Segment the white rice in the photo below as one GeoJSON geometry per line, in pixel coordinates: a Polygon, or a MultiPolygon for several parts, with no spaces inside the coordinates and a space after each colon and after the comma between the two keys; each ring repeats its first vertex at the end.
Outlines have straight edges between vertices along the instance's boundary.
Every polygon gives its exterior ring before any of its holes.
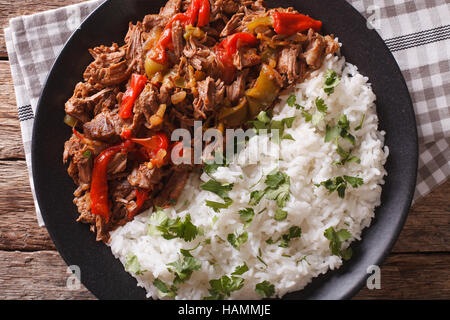
{"type": "Polygon", "coordinates": [[[338,256],[332,254],[323,232],[331,226],[336,230],[347,229],[353,237],[344,244],[346,248],[353,240],[359,240],[362,230],[369,226],[376,206],[380,204],[381,187],[386,172],[383,167],[388,155],[388,148],[384,146],[384,132],[377,131],[378,122],[375,103],[376,98],[366,77],[362,76],[354,65],[345,62],[344,57],[328,56],[321,69],[314,72],[308,80],[298,85],[296,93],[297,102],[312,114],[316,111],[314,100],[321,96],[329,108],[324,121],[316,126],[306,122],[300,111],[288,106],[285,95],[274,109],[274,120],[297,116],[291,128],[286,130],[295,140],[282,140],[280,144],[269,142],[267,136],[254,136],[248,145],[255,146],[270,144],[270,150],[258,153],[259,162],[255,165],[233,163],[228,167],[221,167],[211,176],[216,180],[235,184],[229,194],[233,204],[217,213],[205,205],[205,200],[222,201],[219,197],[208,191],[201,190],[198,185],[210,179],[206,174],[191,176],[176,206],[164,211],[169,218],[184,217],[190,212],[193,224],[203,229],[205,233],[188,243],[181,239],[166,240],[160,236],[148,236],[147,232],[151,211],[143,212],[131,222],[111,233],[111,251],[125,265],[128,254],[136,255],[144,274],[135,276],[139,286],[146,288],[148,297],[161,298],[152,283],[157,278],[168,284],[172,283],[174,275],[168,271],[167,264],[180,259],[180,249],[198,248],[190,253],[201,263],[201,269],[193,272],[189,280],[178,286],[176,299],[201,299],[209,295],[210,281],[232,273],[236,266],[246,263],[250,270],[241,276],[245,279],[243,289],[231,293],[231,299],[261,299],[255,291],[255,285],[265,280],[274,285],[277,297],[304,288],[315,276],[340,267],[344,261],[338,256]],[[288,212],[287,219],[280,222],[273,218],[278,207],[275,201],[263,199],[254,209],[255,213],[267,208],[262,214],[256,214],[247,229],[248,239],[238,251],[226,240],[229,233],[241,233],[244,227],[238,211],[248,207],[250,192],[265,188],[262,174],[266,175],[275,168],[290,176],[290,198],[284,210],[288,212]],[[324,142],[325,123],[334,123],[342,113],[346,114],[356,140],[352,155],[358,156],[362,162],[339,166],[332,163],[339,160],[334,144],[324,142]],[[363,177],[364,184],[358,188],[347,187],[344,200],[335,192],[329,194],[327,188],[314,186],[330,178],[343,175],[363,177]],[[266,242],[267,238],[277,239],[293,225],[301,227],[301,237],[291,240],[287,249],[266,242]],[[327,69],[334,69],[342,79],[336,89],[329,97],[324,91],[324,77],[327,69]],[[359,123],[364,114],[365,119],[361,130],[353,130],[359,123]],[[211,239],[210,245],[205,243],[204,239],[211,239]]]}

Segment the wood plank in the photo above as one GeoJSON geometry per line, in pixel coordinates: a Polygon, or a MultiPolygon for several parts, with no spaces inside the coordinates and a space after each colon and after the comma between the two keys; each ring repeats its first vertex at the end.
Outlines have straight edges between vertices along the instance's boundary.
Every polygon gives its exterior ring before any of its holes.
{"type": "MultiPolygon", "coordinates": [[[[24,15],[27,15],[52,9],[54,9],[68,5],[82,2],[87,0],[48,0],[44,1],[38,0],[17,0],[13,1],[7,0],[0,0],[0,26],[4,28],[9,26],[9,20],[12,18],[24,15]]],[[[6,45],[3,31],[0,34],[0,57],[7,57],[6,45]]]]}
{"type": "Polygon", "coordinates": [[[54,249],[54,246],[45,228],[39,228],[35,214],[31,191],[29,184],[25,161],[0,161],[0,217],[1,221],[0,226],[0,250],[37,250],[54,249]]]}
{"type": "Polygon", "coordinates": [[[67,288],[67,280],[70,275],[67,271],[67,266],[56,251],[20,252],[14,252],[0,251],[0,289],[0,299],[82,299],[96,299],[82,284],[78,290],[71,290],[67,288]]]}
{"type": "Polygon", "coordinates": [[[381,269],[381,290],[376,290],[362,289],[355,297],[355,299],[450,299],[450,254],[400,254],[396,255],[391,255],[381,269]]]}
{"type": "Polygon", "coordinates": [[[0,117],[1,121],[0,130],[0,159],[16,158],[23,159],[25,158],[24,153],[19,122],[18,118],[16,101],[9,63],[8,61],[0,61],[0,117]]]}
{"type": "MultiPolygon", "coordinates": [[[[14,252],[0,251],[0,288],[0,299],[94,299],[95,297],[82,286],[77,290],[71,291],[65,286],[68,278],[67,267],[64,262],[56,252],[52,251],[22,252],[14,252]]],[[[450,299],[450,254],[420,254],[416,255],[406,254],[394,254],[389,257],[386,263],[381,269],[381,290],[374,290],[362,289],[355,297],[355,299],[450,299]]]]}
{"type": "Polygon", "coordinates": [[[405,225],[392,252],[450,252],[450,179],[448,181],[439,186],[432,192],[425,197],[419,200],[415,203],[410,211],[408,218],[405,225]]]}

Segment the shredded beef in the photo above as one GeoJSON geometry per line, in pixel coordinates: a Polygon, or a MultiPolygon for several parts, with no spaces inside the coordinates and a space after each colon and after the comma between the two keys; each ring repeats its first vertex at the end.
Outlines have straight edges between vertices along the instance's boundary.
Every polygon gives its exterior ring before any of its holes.
{"type": "MultiPolygon", "coordinates": [[[[191,163],[176,164],[170,156],[175,142],[169,141],[163,148],[167,156],[155,154],[153,137],[165,135],[169,139],[176,129],[185,129],[193,135],[195,120],[202,120],[202,127],[198,127],[199,133],[213,127],[225,131],[226,126],[247,128],[252,117],[259,102],[262,110],[271,110],[277,101],[257,101],[265,94],[256,85],[261,75],[268,77],[272,88],[281,94],[286,93],[305,78],[312,71],[321,67],[326,55],[336,53],[340,48],[333,36],[321,34],[312,30],[286,35],[276,33],[272,25],[262,24],[249,30],[247,25],[257,19],[271,16],[275,11],[297,13],[293,8],[266,9],[262,0],[210,0],[210,15],[208,24],[200,27],[195,24],[187,28],[182,21],[172,20],[172,25],[167,25],[175,15],[191,10],[192,0],[169,0],[158,14],[147,14],[142,22],[130,23],[122,47],[115,43],[109,46],[102,45],[89,50],[93,60],[86,68],[83,74],[83,81],[77,84],[72,95],[65,104],[65,113],[77,120],[74,134],[65,142],[63,156],[69,175],[77,186],[74,196],[74,203],[80,213],[77,221],[89,224],[98,241],[109,241],[109,232],[126,223],[137,214],[153,206],[171,206],[176,202],[185,186],[190,173],[203,167],[193,162],[195,152],[191,152],[191,163]],[[106,165],[107,196],[110,207],[108,219],[91,213],[91,183],[96,160],[103,150],[120,145],[132,145],[112,155],[106,165]],[[228,49],[219,44],[228,37],[241,32],[252,33],[258,44],[238,41],[230,56],[224,57],[228,49]],[[164,30],[170,39],[160,60],[153,60],[158,40],[153,37],[164,30]],[[146,83],[137,89],[133,87],[133,79],[141,79],[144,74],[146,83]],[[231,125],[227,117],[237,117],[237,125],[231,125]],[[147,197],[143,203],[139,203],[138,198],[144,193],[147,197]],[[131,113],[129,117],[122,111],[129,106],[131,113]],[[139,91],[135,99],[130,97],[135,89],[139,91]],[[249,89],[253,89],[254,97],[250,97],[249,89]],[[270,70],[265,76],[261,70],[270,70]]],[[[194,143],[206,144],[194,134],[194,143]]]]}

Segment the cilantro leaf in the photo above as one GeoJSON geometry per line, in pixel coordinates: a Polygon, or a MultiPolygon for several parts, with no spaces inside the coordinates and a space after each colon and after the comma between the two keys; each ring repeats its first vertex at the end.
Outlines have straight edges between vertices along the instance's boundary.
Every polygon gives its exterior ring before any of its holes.
{"type": "Polygon", "coordinates": [[[291,140],[295,141],[295,139],[291,136],[293,135],[285,133],[282,137],[281,139],[284,140],[291,140]]]}
{"type": "Polygon", "coordinates": [[[304,117],[306,122],[308,122],[312,121],[312,117],[313,117],[310,113],[304,110],[302,112],[303,117],[304,117]]]}
{"type": "Polygon", "coordinates": [[[323,114],[326,114],[328,109],[326,104],[325,104],[324,100],[318,97],[315,100],[315,104],[318,111],[323,114]]]}
{"type": "Polygon", "coordinates": [[[158,278],[156,278],[153,282],[153,284],[158,290],[159,295],[163,297],[166,296],[173,298],[176,296],[177,292],[177,288],[174,286],[173,285],[169,287],[163,281],[158,278]]]}
{"type": "Polygon", "coordinates": [[[245,230],[243,233],[239,235],[233,234],[228,234],[227,239],[230,244],[236,249],[239,250],[241,245],[247,241],[248,239],[248,234],[245,230]]]}
{"type": "Polygon", "coordinates": [[[279,171],[272,174],[268,174],[266,177],[265,184],[272,188],[278,188],[280,184],[284,183],[286,179],[286,175],[283,173],[279,171]]]}
{"type": "Polygon", "coordinates": [[[201,185],[200,186],[201,189],[212,192],[219,196],[221,198],[225,200],[230,199],[228,195],[228,192],[232,190],[234,184],[231,184],[227,183],[223,184],[213,179],[212,179],[207,182],[201,185]]]}
{"type": "Polygon", "coordinates": [[[278,208],[274,217],[275,220],[278,221],[282,221],[286,219],[288,214],[287,212],[279,208],[279,210],[278,208]]]}
{"type": "Polygon", "coordinates": [[[288,233],[285,234],[281,236],[282,237],[278,240],[276,241],[280,241],[279,247],[286,248],[288,247],[289,243],[292,239],[301,237],[301,232],[302,234],[301,228],[296,226],[293,226],[289,228],[288,233]]]}
{"type": "Polygon", "coordinates": [[[325,75],[324,92],[328,94],[326,95],[331,95],[334,91],[335,87],[339,84],[340,80],[335,71],[328,69],[325,75]]]}
{"type": "Polygon", "coordinates": [[[224,203],[207,200],[204,202],[206,202],[206,206],[211,207],[216,213],[220,212],[220,209],[226,209],[234,202],[230,199],[227,199],[224,203]]]}
{"type": "Polygon", "coordinates": [[[347,186],[348,182],[354,188],[356,188],[361,185],[363,184],[363,180],[361,178],[346,176],[343,177],[339,176],[334,178],[326,180],[319,184],[323,186],[327,189],[328,189],[329,193],[330,194],[335,191],[337,192],[340,198],[344,198],[345,197],[345,193],[347,186]]]}
{"type": "Polygon", "coordinates": [[[256,284],[255,289],[256,293],[258,293],[261,297],[265,297],[269,298],[274,295],[275,291],[275,289],[274,285],[269,282],[265,280],[263,282],[256,284]]]}
{"type": "Polygon", "coordinates": [[[210,175],[215,172],[216,172],[219,167],[226,167],[229,165],[229,161],[224,157],[223,153],[215,151],[214,150],[213,156],[214,154],[214,159],[206,161],[204,163],[203,170],[209,175],[210,175]]]}
{"type": "Polygon", "coordinates": [[[253,191],[250,196],[250,205],[257,205],[264,196],[269,200],[276,200],[279,207],[284,207],[289,199],[290,193],[289,195],[290,181],[289,177],[284,173],[279,171],[274,173],[267,175],[265,182],[267,186],[265,190],[257,191],[253,191]]]}
{"type": "Polygon", "coordinates": [[[260,200],[264,197],[265,192],[264,190],[258,191],[257,190],[252,192],[251,191],[249,205],[255,206],[255,205],[259,204],[260,200]]]}
{"type": "Polygon", "coordinates": [[[333,227],[329,227],[329,228],[325,230],[324,235],[330,242],[329,247],[333,255],[339,256],[345,260],[349,260],[352,255],[352,251],[350,247],[343,250],[341,249],[342,243],[351,238],[352,236],[350,232],[346,229],[342,229],[336,232],[333,227]]]}
{"type": "Polygon", "coordinates": [[[167,265],[173,267],[173,271],[175,275],[174,284],[178,284],[183,283],[189,279],[193,271],[201,269],[201,263],[189,254],[189,257],[182,253],[184,255],[174,262],[167,265]]]}
{"type": "Polygon", "coordinates": [[[147,270],[141,270],[141,268],[140,264],[136,255],[129,253],[126,258],[125,270],[132,273],[136,275],[141,275],[147,270]]]}
{"type": "Polygon", "coordinates": [[[345,175],[344,174],[344,179],[354,188],[358,188],[360,186],[364,183],[362,178],[349,176],[345,175]]]}
{"type": "Polygon", "coordinates": [[[292,94],[288,97],[287,102],[288,106],[293,107],[296,101],[296,97],[295,94],[292,94]]]}
{"type": "Polygon", "coordinates": [[[229,277],[225,275],[219,279],[215,279],[208,281],[211,287],[209,290],[211,296],[204,298],[207,300],[215,299],[216,300],[222,300],[226,297],[229,297],[233,291],[239,290],[243,287],[244,283],[244,279],[240,277],[233,276],[229,277]]]}
{"type": "Polygon", "coordinates": [[[241,275],[248,271],[249,269],[245,262],[244,263],[244,264],[240,266],[238,266],[236,267],[234,273],[233,271],[232,275],[241,275]]]}
{"type": "Polygon", "coordinates": [[[282,119],[282,123],[288,128],[292,128],[293,122],[296,118],[296,116],[292,117],[290,117],[282,119]]]}
{"type": "Polygon", "coordinates": [[[148,232],[149,235],[160,235],[167,240],[178,238],[183,239],[188,242],[193,240],[197,236],[199,232],[199,228],[192,224],[190,214],[187,214],[183,222],[178,216],[176,219],[170,219],[163,213],[159,213],[157,217],[150,222],[158,221],[160,225],[151,224],[149,225],[148,232]],[[165,218],[162,216],[164,214],[165,218]]]}
{"type": "Polygon", "coordinates": [[[366,116],[364,113],[363,115],[358,126],[353,130],[357,131],[360,130],[362,128],[364,120],[365,120],[365,116],[366,116]]]}
{"type": "Polygon", "coordinates": [[[242,221],[243,221],[247,224],[248,224],[252,221],[255,214],[254,210],[251,208],[247,208],[239,210],[239,214],[242,221]]]}

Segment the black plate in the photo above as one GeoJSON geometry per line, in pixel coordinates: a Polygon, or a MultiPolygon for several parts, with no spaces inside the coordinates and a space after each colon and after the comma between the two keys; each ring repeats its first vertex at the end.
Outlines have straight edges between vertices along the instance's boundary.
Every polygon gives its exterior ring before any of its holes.
{"type": "MultiPolygon", "coordinates": [[[[92,61],[87,49],[103,44],[108,45],[113,42],[121,44],[128,29],[128,22],[141,20],[146,13],[157,13],[165,0],[111,0],[105,2],[83,22],[70,38],[52,68],[39,101],[34,127],[32,151],[33,175],[37,198],[47,228],[59,252],[68,265],[78,265],[81,270],[81,281],[93,294],[102,299],[145,299],[145,290],[137,287],[135,279],[124,271],[122,264],[116,260],[107,246],[95,241],[95,235],[89,231],[89,226],[74,222],[78,215],[72,201],[75,187],[62,163],[63,144],[71,135],[70,128],[63,123],[65,101],[72,95],[75,84],[82,79],[83,70],[92,61]]],[[[410,96],[398,66],[379,35],[366,27],[366,21],[353,7],[343,0],[302,0],[298,1],[266,1],[270,7],[282,7],[293,6],[298,10],[324,22],[324,33],[334,33],[343,44],[342,52],[350,62],[358,66],[361,73],[369,77],[377,97],[377,107],[381,130],[387,131],[386,142],[390,149],[390,155],[386,167],[388,174],[382,195],[382,204],[376,211],[376,217],[371,226],[363,232],[362,241],[353,244],[354,256],[339,269],[316,279],[302,291],[285,295],[286,299],[342,299],[349,298],[359,291],[368,276],[367,269],[369,265],[381,265],[394,244],[406,219],[415,187],[418,157],[416,124],[410,96]]]]}

